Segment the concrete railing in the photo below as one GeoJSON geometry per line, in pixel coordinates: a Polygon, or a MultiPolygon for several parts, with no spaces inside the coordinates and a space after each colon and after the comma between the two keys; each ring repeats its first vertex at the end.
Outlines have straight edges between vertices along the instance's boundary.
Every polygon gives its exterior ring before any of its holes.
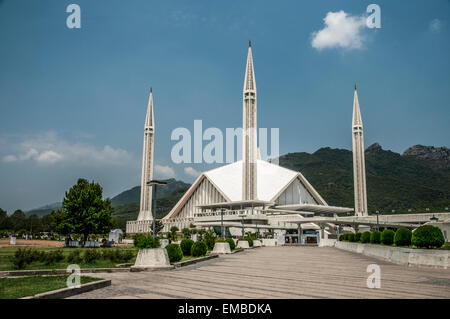
{"type": "Polygon", "coordinates": [[[383,259],[392,262],[396,264],[412,266],[425,266],[437,268],[442,268],[446,269],[450,267],[450,251],[446,250],[439,250],[417,249],[397,247],[378,245],[355,243],[338,241],[334,244],[336,248],[348,251],[359,253],[368,256],[383,259]]]}

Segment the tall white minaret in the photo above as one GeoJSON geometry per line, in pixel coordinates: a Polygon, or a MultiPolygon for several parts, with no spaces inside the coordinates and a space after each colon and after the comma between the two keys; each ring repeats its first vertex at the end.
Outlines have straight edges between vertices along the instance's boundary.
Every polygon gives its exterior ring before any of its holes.
{"type": "Polygon", "coordinates": [[[138,216],[138,220],[153,220],[152,211],[152,187],[147,186],[146,183],[152,180],[153,176],[153,165],[154,143],[154,125],[153,102],[152,89],[150,89],[150,94],[146,116],[144,132],[143,153],[142,165],[141,186],[140,211],[138,216]]]}
{"type": "Polygon", "coordinates": [[[251,42],[249,41],[248,55],[247,60],[243,93],[243,153],[243,172],[242,187],[243,193],[242,200],[253,200],[257,199],[257,106],[256,87],[251,47],[251,42]]]}
{"type": "Polygon", "coordinates": [[[367,202],[366,181],[365,161],[363,131],[363,127],[356,86],[355,86],[353,108],[352,133],[353,158],[354,186],[355,215],[362,216],[368,216],[367,202]]]}

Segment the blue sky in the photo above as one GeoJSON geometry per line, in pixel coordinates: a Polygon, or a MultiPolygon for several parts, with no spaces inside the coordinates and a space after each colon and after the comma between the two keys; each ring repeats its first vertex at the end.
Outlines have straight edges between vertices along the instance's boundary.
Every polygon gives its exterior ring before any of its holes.
{"type": "Polygon", "coordinates": [[[19,208],[24,210],[62,200],[65,192],[79,176],[100,182],[107,197],[139,184],[143,131],[149,88],[153,87],[156,123],[155,173],[159,177],[171,177],[192,182],[196,173],[217,166],[217,164],[174,164],[169,155],[174,142],[170,140],[171,131],[179,126],[192,130],[195,118],[203,120],[203,127],[240,127],[242,120],[242,91],[248,39],[252,40],[258,98],[258,127],[280,128],[280,153],[303,151],[311,153],[324,146],[351,149],[351,119],[354,83],[358,84],[358,93],[364,125],[366,147],[377,141],[386,149],[401,152],[415,144],[449,146],[450,48],[450,1],[376,1],[381,9],[381,29],[372,29],[354,24],[367,14],[366,7],[374,1],[189,1],[38,0],[0,0],[0,206],[10,212],[19,208]],[[66,8],[71,2],[81,6],[81,29],[68,29],[66,8]],[[345,14],[343,22],[350,26],[349,34],[341,35],[342,25],[327,27],[325,18],[342,10],[345,14]],[[323,29],[331,37],[315,45],[313,41],[323,29]]]}

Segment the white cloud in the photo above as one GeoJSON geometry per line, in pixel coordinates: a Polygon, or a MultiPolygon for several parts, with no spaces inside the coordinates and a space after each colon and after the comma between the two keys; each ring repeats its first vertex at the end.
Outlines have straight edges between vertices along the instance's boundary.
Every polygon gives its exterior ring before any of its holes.
{"type": "Polygon", "coordinates": [[[108,145],[99,148],[89,144],[81,143],[71,143],[63,139],[53,132],[48,132],[35,137],[26,139],[19,143],[11,145],[14,152],[3,157],[3,162],[34,161],[41,165],[47,165],[59,163],[66,163],[77,164],[87,166],[109,165],[118,166],[130,165],[131,164],[135,165],[136,161],[131,154],[124,150],[118,148],[114,148],[108,145]]]}
{"type": "Polygon", "coordinates": [[[155,173],[155,177],[158,178],[164,179],[173,178],[175,177],[175,172],[173,168],[169,166],[159,165],[155,165],[154,169],[155,173]]]}
{"type": "Polygon", "coordinates": [[[434,19],[430,22],[429,27],[430,31],[436,33],[440,31],[442,27],[442,21],[438,19],[434,19]]]}
{"type": "Polygon", "coordinates": [[[365,39],[361,31],[366,27],[366,18],[363,16],[352,16],[341,10],[338,12],[328,12],[324,20],[325,27],[318,31],[312,32],[312,40],[311,44],[315,49],[320,50],[327,48],[361,49],[365,39]]]}
{"type": "Polygon", "coordinates": [[[14,162],[18,160],[18,158],[16,156],[12,155],[7,155],[3,157],[3,161],[6,163],[14,162]]]}
{"type": "Polygon", "coordinates": [[[40,154],[36,157],[36,161],[43,164],[53,164],[63,159],[62,155],[50,150],[51,151],[45,151],[40,154]]]}
{"type": "Polygon", "coordinates": [[[197,177],[202,173],[198,171],[191,167],[185,167],[184,170],[185,174],[189,175],[189,176],[197,178],[195,177],[197,177]]]}

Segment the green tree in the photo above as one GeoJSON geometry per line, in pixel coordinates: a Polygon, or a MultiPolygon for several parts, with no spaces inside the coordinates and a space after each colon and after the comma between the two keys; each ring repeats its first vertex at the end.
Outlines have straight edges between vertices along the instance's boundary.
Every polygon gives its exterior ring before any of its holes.
{"type": "Polygon", "coordinates": [[[73,229],[69,222],[67,217],[67,213],[62,209],[58,209],[60,210],[54,211],[50,214],[50,229],[55,232],[61,235],[68,235],[72,233],[73,229]]]}
{"type": "Polygon", "coordinates": [[[26,227],[33,235],[33,233],[37,233],[42,231],[42,226],[41,219],[35,214],[33,214],[26,219],[26,227]]]}
{"type": "Polygon", "coordinates": [[[155,230],[156,234],[159,234],[164,227],[164,225],[162,221],[160,220],[156,220],[155,230]]]}
{"type": "Polygon", "coordinates": [[[21,229],[26,229],[27,227],[26,222],[26,218],[24,213],[20,210],[16,210],[9,218],[11,222],[11,225],[14,231],[17,231],[21,229]]]}
{"type": "Polygon", "coordinates": [[[7,212],[0,208],[0,230],[7,230],[12,228],[11,225],[10,219],[7,215],[7,212]]]}
{"type": "Polygon", "coordinates": [[[69,191],[65,193],[65,197],[63,201],[63,210],[66,215],[65,222],[69,224],[72,231],[83,235],[85,242],[90,234],[105,234],[110,231],[113,223],[111,215],[113,210],[109,197],[103,201],[102,194],[102,188],[99,184],[94,182],[90,183],[85,179],[80,178],[74,186],[69,191]]]}
{"type": "Polygon", "coordinates": [[[52,230],[51,227],[52,220],[51,219],[51,214],[50,214],[43,216],[41,219],[41,223],[42,231],[45,232],[50,232],[52,230]]]}
{"type": "Polygon", "coordinates": [[[183,237],[186,238],[190,238],[191,234],[191,230],[188,228],[183,228],[182,231],[183,237]]]}
{"type": "Polygon", "coordinates": [[[175,226],[172,226],[170,229],[170,231],[168,235],[169,239],[173,240],[177,240],[177,231],[179,231],[179,228],[175,226]]]}

